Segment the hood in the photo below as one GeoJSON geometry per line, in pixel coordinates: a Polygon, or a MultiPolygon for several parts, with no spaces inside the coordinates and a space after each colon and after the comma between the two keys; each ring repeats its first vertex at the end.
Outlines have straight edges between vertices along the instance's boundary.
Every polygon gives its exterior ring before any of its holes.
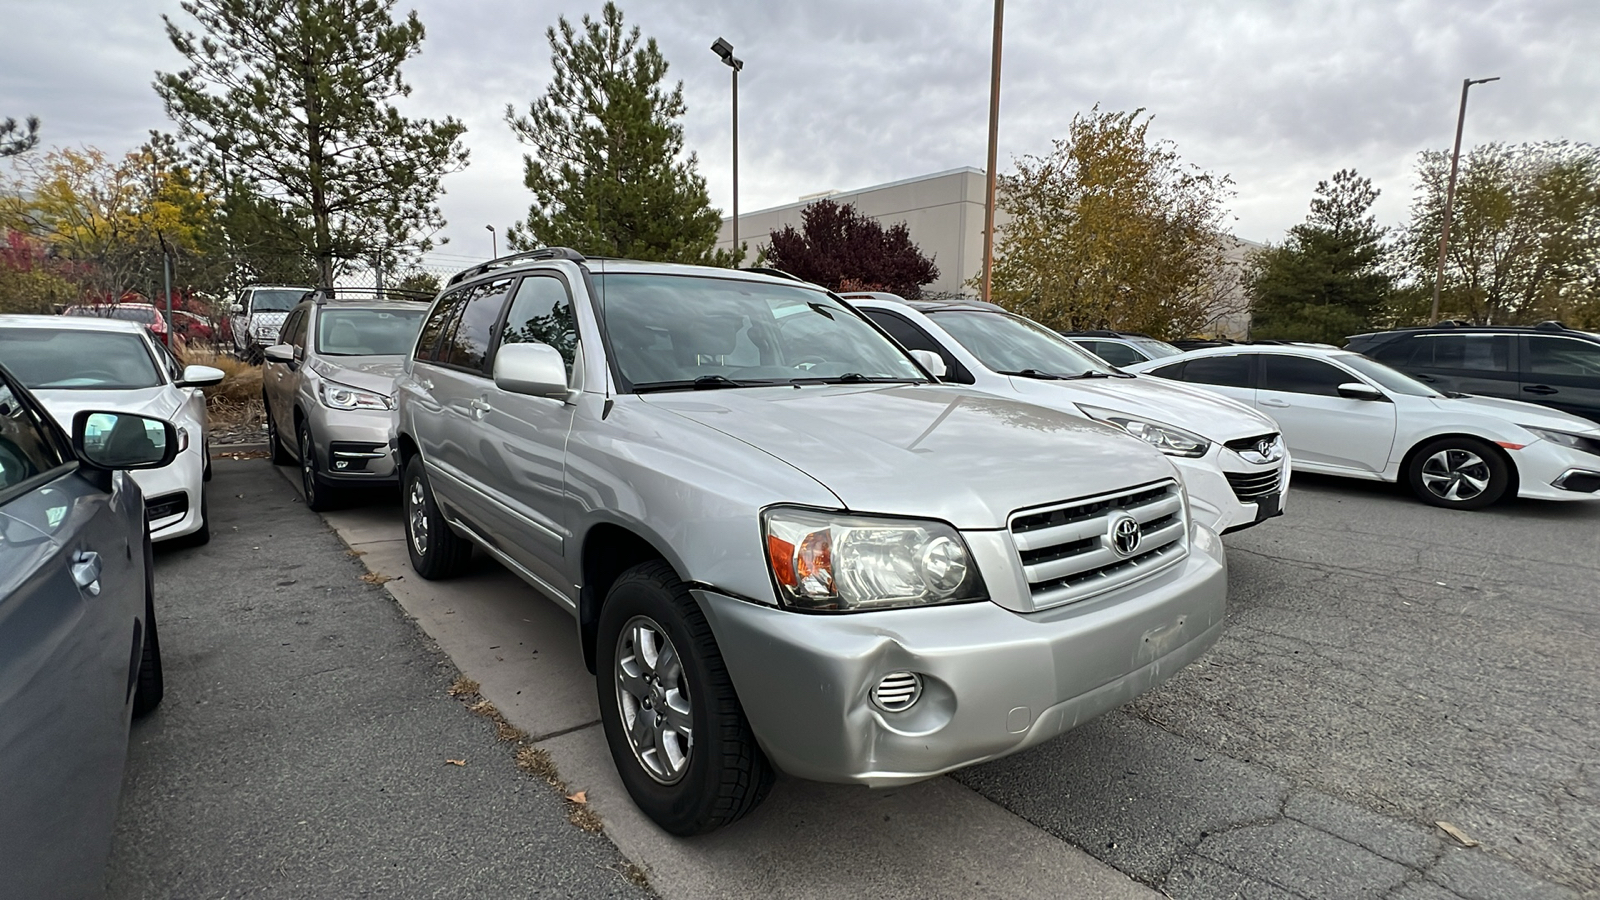
{"type": "Polygon", "coordinates": [[[394,378],[402,373],[404,357],[393,355],[358,357],[319,357],[313,364],[318,375],[347,386],[392,396],[394,378]]]}
{"type": "Polygon", "coordinates": [[[1021,400],[1077,414],[1075,404],[1080,403],[1151,419],[1179,427],[1218,443],[1280,431],[1277,424],[1259,412],[1225,397],[1149,376],[1053,381],[1015,377],[1009,379],[1021,400]]]}
{"type": "Polygon", "coordinates": [[[281,326],[289,313],[273,311],[252,313],[249,317],[249,326],[253,331],[271,327],[281,326]]]}
{"type": "Polygon", "coordinates": [[[746,443],[792,465],[830,489],[850,511],[937,518],[963,529],[1003,529],[1014,510],[1176,477],[1175,470],[1159,452],[1117,430],[1085,419],[960,387],[928,385],[836,386],[754,388],[644,395],[641,399],[746,443]]]}
{"type": "Polygon", "coordinates": [[[75,413],[84,410],[126,412],[172,421],[182,402],[180,393],[163,386],[132,390],[36,390],[32,393],[64,430],[70,434],[75,413]]]}
{"type": "Polygon", "coordinates": [[[1555,430],[1600,437],[1600,426],[1589,420],[1543,406],[1526,402],[1473,395],[1458,398],[1442,397],[1432,397],[1427,400],[1442,410],[1453,411],[1465,409],[1475,413],[1487,415],[1518,425],[1528,425],[1555,430]]]}

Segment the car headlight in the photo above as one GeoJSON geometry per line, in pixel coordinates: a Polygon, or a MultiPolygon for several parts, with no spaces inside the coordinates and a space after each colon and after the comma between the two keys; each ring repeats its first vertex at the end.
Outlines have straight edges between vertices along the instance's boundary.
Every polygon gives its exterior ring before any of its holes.
{"type": "Polygon", "coordinates": [[[1600,455],[1600,438],[1593,437],[1525,425],[1520,426],[1541,439],[1555,444],[1590,453],[1600,455]]]}
{"type": "Polygon", "coordinates": [[[822,612],[864,611],[985,600],[984,584],[959,533],[943,522],[861,516],[800,509],[781,508],[767,511],[763,517],[763,532],[769,564],[783,606],[793,609],[822,612]]]}
{"type": "Polygon", "coordinates": [[[374,410],[387,410],[391,408],[390,398],[384,395],[331,382],[324,382],[321,387],[321,397],[324,404],[332,409],[349,410],[363,409],[374,410]]]}
{"type": "Polygon", "coordinates": [[[1092,419],[1117,426],[1133,436],[1150,444],[1165,454],[1171,456],[1194,458],[1202,457],[1210,450],[1211,442],[1200,436],[1168,424],[1102,408],[1077,403],[1079,409],[1092,419]]]}

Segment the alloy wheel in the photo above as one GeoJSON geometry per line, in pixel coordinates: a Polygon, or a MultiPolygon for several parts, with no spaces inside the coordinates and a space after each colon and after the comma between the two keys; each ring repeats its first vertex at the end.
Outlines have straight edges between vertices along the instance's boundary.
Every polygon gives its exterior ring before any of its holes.
{"type": "Polygon", "coordinates": [[[663,627],[649,617],[638,615],[627,622],[618,638],[614,677],[617,683],[617,698],[623,726],[632,751],[647,774],[660,784],[672,784],[682,779],[690,764],[693,747],[693,725],[688,684],[681,658],[663,627]]]}
{"type": "Polygon", "coordinates": [[[316,479],[314,449],[309,430],[302,427],[300,438],[300,459],[304,494],[308,504],[316,502],[316,479]]]}
{"type": "Polygon", "coordinates": [[[429,527],[426,511],[426,500],[425,489],[421,479],[417,478],[411,481],[407,494],[407,516],[408,534],[415,552],[420,556],[426,556],[429,543],[429,527]]]}
{"type": "Polygon", "coordinates": [[[1474,452],[1463,449],[1444,449],[1428,457],[1421,469],[1421,480],[1428,491],[1441,499],[1453,501],[1464,501],[1473,499],[1488,489],[1492,478],[1491,470],[1485,460],[1474,452]]]}

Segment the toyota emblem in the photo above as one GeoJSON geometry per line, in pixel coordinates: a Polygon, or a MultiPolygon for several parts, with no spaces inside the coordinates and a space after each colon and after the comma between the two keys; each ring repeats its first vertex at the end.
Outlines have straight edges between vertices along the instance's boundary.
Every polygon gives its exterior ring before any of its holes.
{"type": "Polygon", "coordinates": [[[1109,529],[1109,538],[1113,549],[1120,557],[1129,557],[1138,552],[1141,541],[1141,526],[1134,517],[1126,512],[1120,512],[1112,517],[1109,529]]]}

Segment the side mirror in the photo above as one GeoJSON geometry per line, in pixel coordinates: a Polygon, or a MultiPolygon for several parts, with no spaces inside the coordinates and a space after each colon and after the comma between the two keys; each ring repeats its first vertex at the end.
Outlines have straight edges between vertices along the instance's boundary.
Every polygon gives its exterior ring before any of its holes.
{"type": "Polygon", "coordinates": [[[176,427],[169,421],[123,412],[105,412],[85,410],[76,413],[73,419],[72,444],[75,455],[87,465],[99,471],[160,468],[172,462],[179,452],[179,438],[176,427]]]}
{"type": "Polygon", "coordinates": [[[240,315],[244,313],[244,307],[238,303],[233,303],[230,307],[230,313],[234,315],[240,315]]]}
{"type": "Polygon", "coordinates": [[[555,348],[543,343],[514,343],[501,345],[495,357],[493,368],[493,378],[496,386],[507,392],[565,400],[568,393],[568,377],[564,359],[555,348]]]}
{"type": "Polygon", "coordinates": [[[929,350],[911,350],[910,354],[923,368],[936,377],[943,378],[947,373],[947,368],[941,355],[929,350]]]}
{"type": "Polygon", "coordinates": [[[1338,385],[1337,391],[1341,397],[1349,399],[1371,401],[1380,401],[1388,399],[1381,391],[1367,384],[1358,382],[1351,382],[1338,385]]]}
{"type": "Polygon", "coordinates": [[[282,363],[292,363],[295,359],[295,348],[289,344],[276,344],[266,347],[263,351],[264,358],[268,361],[282,363]]]}
{"type": "Polygon", "coordinates": [[[185,387],[206,387],[221,383],[227,375],[223,370],[208,366],[200,365],[189,365],[184,368],[179,384],[185,387]]]}

